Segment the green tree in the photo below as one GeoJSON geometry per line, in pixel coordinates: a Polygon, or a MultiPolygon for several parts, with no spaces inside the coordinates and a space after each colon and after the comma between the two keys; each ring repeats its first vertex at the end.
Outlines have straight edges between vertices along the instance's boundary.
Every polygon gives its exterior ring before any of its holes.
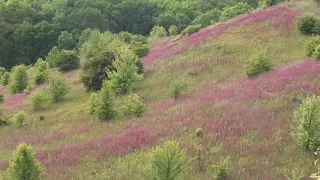
{"type": "Polygon", "coordinates": [[[38,59],[37,63],[35,65],[36,70],[35,75],[35,84],[39,85],[44,83],[47,82],[49,74],[49,72],[47,62],[43,61],[42,59],[38,59]]]}
{"type": "Polygon", "coordinates": [[[65,79],[60,73],[51,73],[50,76],[49,81],[49,85],[47,89],[49,97],[50,97],[53,102],[58,102],[63,100],[69,91],[69,88],[65,79]]]}
{"type": "Polygon", "coordinates": [[[297,26],[299,31],[303,34],[308,35],[317,33],[318,28],[320,28],[320,27],[317,27],[319,23],[318,23],[320,20],[320,18],[315,15],[311,13],[305,13],[298,19],[297,26]]]}
{"type": "Polygon", "coordinates": [[[73,38],[72,34],[66,31],[62,31],[59,37],[58,38],[58,42],[57,42],[59,50],[60,49],[70,50],[74,49],[75,45],[75,42],[73,38]]]}
{"type": "Polygon", "coordinates": [[[249,4],[241,2],[238,3],[232,6],[228,6],[224,8],[222,12],[220,17],[220,21],[225,21],[235,17],[239,15],[248,13],[252,11],[254,9],[249,4]]]}
{"type": "Polygon", "coordinates": [[[56,60],[56,65],[60,71],[64,72],[72,70],[79,68],[80,64],[80,59],[76,51],[74,50],[62,50],[60,53],[60,58],[57,62],[56,60]]]}
{"type": "Polygon", "coordinates": [[[33,110],[37,111],[40,110],[44,109],[48,102],[49,98],[46,91],[42,90],[34,92],[29,96],[29,102],[33,110]]]}
{"type": "Polygon", "coordinates": [[[165,142],[163,146],[159,146],[154,149],[150,154],[149,166],[146,171],[145,174],[144,179],[153,180],[174,180],[183,179],[183,173],[185,170],[187,166],[187,158],[186,151],[180,149],[178,142],[174,141],[167,141],[169,142],[165,142]]]}
{"type": "Polygon", "coordinates": [[[152,39],[156,38],[163,37],[167,36],[167,32],[165,28],[161,26],[155,26],[150,33],[150,38],[152,39]]]}
{"type": "Polygon", "coordinates": [[[61,52],[56,46],[52,48],[48,54],[45,59],[49,66],[50,68],[51,66],[51,68],[56,66],[57,62],[61,59],[61,52]]]}
{"type": "Polygon", "coordinates": [[[106,69],[113,69],[112,63],[115,58],[115,53],[111,49],[109,45],[113,40],[114,36],[109,32],[101,34],[99,31],[95,30],[92,33],[88,41],[81,46],[80,51],[80,63],[81,65],[80,78],[84,85],[87,91],[93,90],[97,90],[101,89],[102,84],[103,80],[107,79],[106,69]]]}
{"type": "Polygon", "coordinates": [[[16,125],[20,127],[22,127],[25,122],[26,113],[23,111],[19,111],[21,112],[16,113],[11,119],[12,122],[16,125]]]}
{"type": "Polygon", "coordinates": [[[43,168],[39,161],[36,160],[35,157],[34,153],[32,151],[32,147],[25,144],[20,144],[16,149],[15,153],[14,151],[12,162],[11,160],[8,170],[7,168],[7,172],[9,179],[16,180],[40,180],[40,174],[43,169],[43,168]]]}
{"type": "Polygon", "coordinates": [[[316,149],[320,147],[320,135],[319,131],[320,125],[320,98],[318,97],[310,97],[312,98],[307,98],[300,106],[297,110],[294,111],[294,119],[291,128],[291,135],[296,143],[300,146],[305,147],[313,151],[318,150],[316,149]]]}
{"type": "Polygon", "coordinates": [[[1,82],[2,85],[5,86],[9,84],[10,80],[10,73],[9,72],[5,72],[2,77],[1,82]]]}
{"type": "Polygon", "coordinates": [[[21,93],[27,88],[28,82],[27,67],[24,65],[21,65],[13,67],[12,72],[10,77],[9,88],[9,92],[12,94],[21,93]]]}
{"type": "Polygon", "coordinates": [[[101,89],[99,93],[99,97],[98,101],[94,104],[94,113],[100,120],[109,120],[115,117],[116,113],[115,108],[115,95],[111,86],[111,84],[109,81],[105,80],[103,83],[102,89],[101,89]]]}
{"type": "Polygon", "coordinates": [[[133,83],[138,80],[142,79],[142,75],[139,75],[137,71],[138,71],[138,67],[136,65],[138,58],[131,50],[126,47],[122,47],[117,54],[116,58],[112,64],[115,69],[116,70],[110,71],[112,70],[107,70],[108,77],[110,80],[111,85],[115,92],[120,94],[129,92],[131,89],[132,83],[133,83]]]}
{"type": "Polygon", "coordinates": [[[168,31],[170,36],[178,34],[177,33],[177,26],[173,25],[170,26],[168,31]]]}

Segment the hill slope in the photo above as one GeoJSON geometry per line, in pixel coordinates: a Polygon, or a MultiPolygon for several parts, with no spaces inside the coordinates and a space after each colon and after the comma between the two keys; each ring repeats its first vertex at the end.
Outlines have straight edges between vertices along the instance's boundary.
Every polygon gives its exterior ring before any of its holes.
{"type": "MultiPolygon", "coordinates": [[[[195,144],[202,147],[201,171],[197,162],[193,161],[186,173],[187,179],[212,179],[212,165],[224,157],[230,156],[231,162],[229,167],[230,179],[284,179],[285,175],[290,175],[292,170],[297,170],[307,177],[313,172],[313,155],[302,150],[293,143],[289,133],[293,110],[299,105],[291,101],[293,96],[303,97],[313,94],[319,94],[319,84],[320,62],[306,59],[303,46],[309,37],[301,36],[295,29],[295,20],[301,14],[300,10],[290,9],[285,4],[265,10],[258,10],[248,15],[244,15],[227,22],[210,27],[174,43],[155,48],[144,60],[147,72],[144,80],[135,84],[135,90],[142,98],[146,104],[148,111],[140,118],[117,119],[109,122],[98,121],[87,113],[87,101],[89,94],[84,92],[75,72],[67,75],[72,89],[65,102],[52,106],[41,112],[32,112],[26,102],[27,93],[6,97],[6,107],[7,113],[16,109],[25,109],[28,113],[27,123],[22,129],[11,126],[0,128],[0,137],[7,137],[0,140],[0,169],[5,169],[16,145],[22,142],[30,143],[35,149],[37,158],[46,166],[42,175],[43,179],[136,179],[143,168],[150,148],[172,138],[177,139],[187,151],[190,158],[196,156],[195,144]],[[276,66],[274,71],[253,79],[248,79],[243,71],[243,64],[258,43],[268,48],[268,54],[276,66]],[[188,81],[188,90],[177,100],[170,99],[170,83],[182,77],[188,81]],[[199,127],[204,128],[204,135],[198,139],[194,135],[194,130],[199,127]],[[40,115],[45,115],[46,120],[41,122],[38,120],[40,115]]],[[[4,87],[0,91],[6,92],[4,87]]]]}

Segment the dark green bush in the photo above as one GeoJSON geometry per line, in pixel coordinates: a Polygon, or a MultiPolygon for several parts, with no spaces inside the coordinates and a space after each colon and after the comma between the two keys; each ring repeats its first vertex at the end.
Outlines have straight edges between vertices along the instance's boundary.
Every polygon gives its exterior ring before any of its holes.
{"type": "Polygon", "coordinates": [[[300,146],[307,148],[313,151],[318,150],[316,149],[320,147],[320,135],[319,131],[320,127],[320,98],[318,97],[311,97],[303,101],[303,102],[298,109],[294,111],[294,119],[291,128],[291,135],[296,143],[300,146]]]}
{"type": "Polygon", "coordinates": [[[132,44],[131,44],[130,48],[137,56],[141,58],[142,57],[143,57],[148,54],[150,50],[150,46],[148,44],[144,44],[140,42],[136,42],[132,44]]]}
{"type": "Polygon", "coordinates": [[[124,104],[121,109],[122,114],[126,116],[133,116],[140,117],[146,110],[145,105],[141,102],[140,97],[136,94],[130,94],[125,100],[124,104]]]}
{"type": "Polygon", "coordinates": [[[10,79],[9,86],[9,92],[12,94],[21,93],[26,89],[28,84],[28,80],[27,67],[24,65],[20,65],[13,67],[10,79]]]}
{"type": "Polygon", "coordinates": [[[216,8],[214,9],[213,9],[209,11],[202,14],[201,14],[194,19],[191,24],[197,25],[201,25],[202,28],[209,26],[219,21],[220,16],[221,14],[221,10],[220,10],[216,8]]]}
{"type": "Polygon", "coordinates": [[[311,13],[305,13],[298,19],[297,26],[298,29],[301,33],[306,35],[315,34],[318,32],[318,28],[320,27],[317,27],[319,23],[320,19],[315,15],[311,13]]]}
{"type": "Polygon", "coordinates": [[[61,52],[56,46],[52,48],[45,59],[49,66],[51,68],[56,66],[56,62],[60,60],[61,58],[61,52]]]}
{"type": "Polygon", "coordinates": [[[57,42],[59,50],[60,49],[70,50],[75,48],[75,42],[73,38],[72,34],[66,31],[62,31],[59,37],[58,38],[58,42],[57,42]]]}
{"type": "Polygon", "coordinates": [[[255,48],[253,53],[250,57],[245,63],[244,67],[246,74],[250,77],[258,76],[259,75],[265,72],[269,71],[273,69],[273,65],[270,60],[267,56],[266,53],[266,49],[263,49],[262,47],[259,47],[255,48]]]}
{"type": "Polygon", "coordinates": [[[313,37],[306,45],[306,55],[309,57],[314,57],[316,49],[320,44],[320,36],[315,36],[317,37],[313,37]]]}
{"type": "Polygon", "coordinates": [[[59,71],[65,72],[68,71],[73,70],[79,68],[80,60],[80,59],[76,51],[74,50],[62,50],[60,53],[60,58],[57,62],[56,60],[56,67],[58,67],[59,71]]]}
{"type": "Polygon", "coordinates": [[[199,137],[203,135],[203,129],[201,128],[197,128],[195,132],[197,137],[199,137]]]}
{"type": "Polygon", "coordinates": [[[246,3],[240,2],[232,6],[228,6],[224,8],[221,14],[219,21],[221,21],[222,22],[230,19],[240,15],[250,13],[253,9],[253,7],[246,3]]]}

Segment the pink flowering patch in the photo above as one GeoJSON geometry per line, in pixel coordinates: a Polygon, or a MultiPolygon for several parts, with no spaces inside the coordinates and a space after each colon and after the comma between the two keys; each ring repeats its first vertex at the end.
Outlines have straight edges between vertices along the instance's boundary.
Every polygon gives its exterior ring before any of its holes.
{"type": "Polygon", "coordinates": [[[220,36],[228,30],[233,26],[238,26],[250,22],[262,22],[270,20],[275,28],[278,28],[284,30],[289,31],[294,23],[296,18],[300,13],[300,11],[295,11],[291,10],[286,7],[282,6],[277,6],[276,8],[268,9],[263,9],[257,10],[247,15],[240,16],[233,19],[225,23],[221,23],[204,29],[187,37],[180,40],[158,48],[153,49],[148,55],[143,58],[144,63],[152,62],[160,58],[171,57],[185,52],[190,48],[188,47],[194,46],[199,44],[203,41],[210,39],[218,38],[220,36]]]}

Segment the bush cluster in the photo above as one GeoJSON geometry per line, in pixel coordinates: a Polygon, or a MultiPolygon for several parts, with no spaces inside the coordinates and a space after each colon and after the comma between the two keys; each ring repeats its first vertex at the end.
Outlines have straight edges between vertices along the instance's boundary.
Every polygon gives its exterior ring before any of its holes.
{"type": "Polygon", "coordinates": [[[145,105],[141,102],[140,97],[136,94],[131,94],[125,99],[124,104],[121,109],[122,114],[125,116],[133,116],[140,117],[146,110],[145,105]]]}
{"type": "Polygon", "coordinates": [[[258,48],[255,48],[253,53],[250,57],[245,63],[244,67],[246,74],[250,77],[258,76],[259,75],[265,72],[272,70],[274,65],[272,64],[270,60],[267,56],[266,53],[266,49],[265,49],[261,47],[256,47],[258,48]]]}
{"type": "Polygon", "coordinates": [[[151,39],[163,37],[167,36],[167,32],[165,28],[161,26],[155,26],[150,33],[150,37],[151,39]]]}
{"type": "Polygon", "coordinates": [[[309,57],[316,59],[320,59],[320,36],[316,36],[314,37],[307,43],[306,48],[306,55],[309,57]]]}
{"type": "Polygon", "coordinates": [[[320,18],[317,16],[311,13],[305,13],[299,18],[297,23],[297,27],[300,32],[301,33],[306,35],[315,34],[319,34],[320,32],[320,18]]]}

